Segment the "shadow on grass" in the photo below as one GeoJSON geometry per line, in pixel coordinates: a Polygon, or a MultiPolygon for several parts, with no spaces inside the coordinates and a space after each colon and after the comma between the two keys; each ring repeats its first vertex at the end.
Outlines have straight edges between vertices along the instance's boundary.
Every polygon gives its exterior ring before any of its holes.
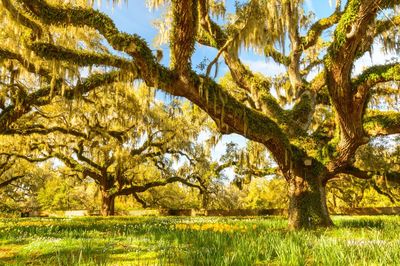
{"type": "Polygon", "coordinates": [[[4,250],[6,256],[3,256],[0,260],[0,265],[79,265],[81,264],[88,265],[152,265],[157,264],[162,256],[163,249],[159,247],[155,241],[142,236],[143,237],[131,237],[129,240],[121,238],[95,238],[91,239],[87,238],[82,239],[72,238],[53,238],[41,237],[33,239],[25,240],[23,245],[19,245],[17,249],[13,249],[12,241],[8,241],[3,250],[0,248],[0,253],[4,250]]]}

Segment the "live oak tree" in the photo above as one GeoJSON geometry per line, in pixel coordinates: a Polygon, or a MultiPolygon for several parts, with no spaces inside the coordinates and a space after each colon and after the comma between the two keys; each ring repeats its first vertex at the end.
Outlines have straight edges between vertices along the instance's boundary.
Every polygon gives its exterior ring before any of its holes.
{"type": "MultiPolygon", "coordinates": [[[[343,3],[337,1],[337,9],[328,17],[316,20],[304,13],[302,0],[245,1],[237,5],[235,14],[227,14],[222,1],[204,0],[178,0],[150,1],[153,7],[164,4],[172,21],[167,29],[170,52],[170,67],[160,65],[157,56],[139,35],[119,32],[112,20],[103,14],[79,3],[63,5],[58,1],[30,0],[2,0],[2,11],[8,14],[8,25],[20,25],[26,33],[4,38],[19,45],[1,47],[0,57],[29,70],[33,67],[30,55],[48,65],[68,64],[80,67],[98,65],[108,67],[109,72],[89,77],[86,81],[65,87],[76,94],[84,94],[101,84],[114,82],[118,79],[141,79],[150,87],[154,87],[172,95],[184,97],[208,113],[223,134],[237,133],[262,144],[268,149],[289,185],[289,228],[332,225],[326,205],[325,187],[328,181],[342,173],[346,173],[362,178],[370,178],[369,173],[354,166],[354,157],[358,147],[368,143],[373,137],[400,133],[400,113],[396,110],[382,111],[370,108],[370,100],[377,95],[399,95],[396,83],[400,78],[400,66],[397,62],[369,67],[357,76],[353,71],[356,60],[369,51],[376,40],[383,39],[382,46],[397,53],[399,16],[394,12],[400,3],[398,0],[349,0],[343,3]],[[270,78],[250,71],[240,60],[239,51],[242,46],[254,49],[264,56],[286,67],[286,75],[275,83],[270,78]],[[69,35],[71,31],[48,37],[49,29],[95,30],[106,41],[113,50],[125,54],[120,56],[83,45],[75,47],[60,44],[57,39],[69,35]],[[205,75],[194,71],[191,64],[192,55],[197,44],[213,47],[217,52],[217,56],[206,69],[205,75]],[[232,86],[217,82],[209,76],[219,57],[223,58],[228,67],[232,86]],[[224,25],[216,23],[216,15],[225,16],[224,25]],[[274,87],[283,96],[278,99],[271,94],[274,87]],[[323,34],[329,30],[333,33],[329,36],[323,34]],[[317,74],[311,80],[309,73],[317,74]]],[[[57,94],[73,97],[72,93],[62,93],[63,77],[51,78],[53,74],[44,72],[50,89],[43,89],[33,95],[17,89],[20,104],[8,105],[7,112],[1,111],[0,126],[2,132],[41,99],[57,94]]],[[[11,74],[14,68],[8,68],[11,74]]]]}
{"type": "Polygon", "coordinates": [[[130,195],[143,204],[140,194],[152,188],[163,186],[170,183],[178,182],[194,187],[199,185],[190,183],[191,175],[183,171],[173,171],[173,165],[193,149],[193,144],[201,130],[205,119],[204,115],[196,116],[196,112],[188,104],[184,106],[173,100],[168,106],[153,100],[154,96],[143,85],[136,89],[127,90],[126,86],[132,85],[124,83],[115,83],[112,87],[95,90],[84,96],[81,100],[72,102],[67,100],[59,99],[50,104],[28,114],[18,120],[5,134],[11,134],[18,136],[25,136],[31,149],[40,151],[36,158],[42,160],[56,158],[83,180],[87,177],[95,181],[100,191],[102,201],[101,206],[101,215],[113,215],[116,196],[130,195]]]}

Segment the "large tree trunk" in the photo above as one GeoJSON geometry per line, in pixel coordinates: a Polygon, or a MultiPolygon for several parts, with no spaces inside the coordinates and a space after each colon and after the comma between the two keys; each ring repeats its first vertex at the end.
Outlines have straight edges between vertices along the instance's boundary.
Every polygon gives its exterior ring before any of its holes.
{"type": "Polygon", "coordinates": [[[304,167],[303,171],[295,171],[298,172],[302,172],[301,177],[299,174],[291,175],[289,181],[289,207],[288,211],[289,217],[289,228],[292,229],[312,228],[319,227],[328,227],[333,225],[331,218],[330,218],[326,202],[326,197],[325,186],[321,180],[321,176],[317,177],[311,174],[312,169],[308,167],[304,167]]]}
{"type": "Polygon", "coordinates": [[[101,215],[104,216],[113,216],[115,213],[115,195],[110,195],[108,191],[102,191],[102,196],[101,211],[101,215]]]}

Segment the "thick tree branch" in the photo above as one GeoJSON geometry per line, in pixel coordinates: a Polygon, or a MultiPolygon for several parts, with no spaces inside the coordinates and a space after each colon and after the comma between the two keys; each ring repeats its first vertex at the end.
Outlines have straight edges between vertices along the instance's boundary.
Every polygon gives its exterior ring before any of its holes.
{"type": "Polygon", "coordinates": [[[268,46],[264,47],[264,54],[266,57],[270,57],[276,62],[285,66],[288,66],[290,63],[290,58],[280,52],[271,45],[266,45],[268,46]]]}
{"type": "Polygon", "coordinates": [[[373,181],[371,182],[370,183],[373,188],[377,193],[382,195],[388,198],[391,202],[391,203],[395,203],[396,201],[392,195],[391,194],[391,193],[386,192],[381,189],[378,185],[375,180],[371,180],[373,181]]]}
{"type": "Polygon", "coordinates": [[[363,127],[363,115],[366,108],[368,95],[367,91],[359,91],[355,90],[351,81],[351,77],[353,68],[353,63],[359,54],[361,46],[368,40],[368,32],[374,24],[379,9],[378,5],[383,1],[367,0],[362,1],[356,0],[349,0],[335,30],[333,40],[324,59],[326,78],[326,82],[331,100],[340,129],[340,140],[336,148],[337,155],[335,159],[329,164],[328,168],[333,171],[340,168],[347,166],[354,155],[359,146],[367,143],[369,139],[365,134],[363,127]]]}
{"type": "Polygon", "coordinates": [[[87,26],[98,30],[107,40],[114,49],[125,52],[134,57],[146,58],[154,62],[157,61],[156,60],[146,43],[141,37],[135,34],[130,35],[130,34],[119,32],[113,21],[107,16],[98,11],[91,9],[86,9],[78,7],[70,7],[52,6],[48,4],[43,0],[17,0],[23,3],[28,9],[44,23],[50,25],[62,26],[66,24],[71,24],[75,26],[87,26]]]}
{"type": "Polygon", "coordinates": [[[171,183],[179,182],[190,187],[196,188],[200,190],[201,190],[201,186],[191,183],[185,179],[177,176],[173,176],[166,179],[162,181],[158,181],[150,182],[144,185],[138,186],[132,186],[128,188],[123,189],[116,192],[116,195],[129,195],[135,193],[139,193],[147,191],[149,189],[156,187],[164,186],[171,183]]]}
{"type": "Polygon", "coordinates": [[[39,42],[32,43],[30,47],[37,55],[43,58],[50,59],[63,60],[64,58],[68,58],[74,61],[75,64],[79,66],[86,66],[99,65],[110,66],[129,70],[134,73],[136,68],[132,62],[122,58],[113,55],[105,54],[84,52],[70,49],[64,47],[58,46],[51,44],[39,42]]]}
{"type": "Polygon", "coordinates": [[[50,156],[55,157],[59,159],[67,166],[78,172],[82,173],[84,176],[88,176],[99,182],[103,179],[101,175],[91,169],[87,167],[85,167],[72,158],[63,154],[59,152],[52,152],[51,151],[50,156]]]}
{"type": "Polygon", "coordinates": [[[48,128],[42,125],[34,125],[34,126],[18,129],[20,128],[13,128],[5,130],[2,134],[5,135],[21,135],[25,136],[33,134],[46,135],[57,132],[61,133],[66,134],[72,135],[78,137],[85,138],[89,137],[85,134],[77,130],[60,127],[56,126],[57,127],[50,127],[48,128]]]}
{"type": "Polygon", "coordinates": [[[305,50],[315,45],[321,35],[323,31],[331,27],[337,23],[338,23],[339,19],[341,18],[342,14],[338,8],[337,8],[334,13],[329,16],[330,17],[323,18],[317,21],[311,26],[306,35],[307,36],[301,37],[302,50],[303,49],[305,50]]]}
{"type": "Polygon", "coordinates": [[[364,119],[364,128],[368,135],[373,136],[381,136],[395,134],[400,134],[400,112],[374,112],[366,115],[364,119]]]}
{"type": "Polygon", "coordinates": [[[148,206],[147,202],[146,202],[141,198],[140,197],[138,194],[134,192],[133,194],[132,192],[132,195],[137,202],[141,204],[143,208],[147,208],[148,206]]]}
{"type": "Polygon", "coordinates": [[[38,70],[35,65],[22,57],[21,55],[11,51],[5,48],[0,48],[0,59],[6,59],[17,60],[20,65],[24,67],[27,71],[31,73],[35,73],[43,77],[50,83],[51,77],[50,73],[47,69],[40,67],[38,70]]]}
{"type": "Polygon", "coordinates": [[[83,155],[84,152],[83,141],[80,141],[78,145],[78,149],[74,148],[73,149],[73,150],[77,156],[77,159],[96,169],[101,172],[105,171],[105,167],[102,166],[94,162],[94,161],[83,155]]]}
{"type": "Polygon", "coordinates": [[[372,172],[364,171],[359,169],[359,168],[352,166],[348,166],[342,170],[342,173],[351,175],[357,178],[361,179],[368,180],[374,177],[375,174],[372,172]]]}
{"type": "Polygon", "coordinates": [[[13,152],[2,152],[1,154],[0,152],[0,156],[12,156],[16,158],[22,159],[32,163],[43,162],[48,160],[52,158],[53,157],[49,156],[38,158],[33,158],[29,156],[13,152]]]}
{"type": "Polygon", "coordinates": [[[354,86],[356,86],[358,93],[364,93],[376,85],[382,83],[392,81],[400,81],[400,63],[393,63],[395,64],[377,65],[369,68],[365,70],[357,77],[353,81],[354,86]]]}

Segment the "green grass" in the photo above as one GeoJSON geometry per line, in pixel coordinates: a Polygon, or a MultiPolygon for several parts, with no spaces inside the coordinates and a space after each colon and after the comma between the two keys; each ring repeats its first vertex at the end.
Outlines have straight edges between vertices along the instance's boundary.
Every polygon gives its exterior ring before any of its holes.
{"type": "Polygon", "coordinates": [[[190,218],[168,217],[138,218],[133,217],[56,219],[48,218],[0,219],[0,265],[397,265],[400,261],[400,216],[380,216],[378,217],[334,217],[336,228],[308,231],[291,232],[286,229],[287,223],[283,218],[250,218],[246,219],[232,218],[200,217],[190,218]]]}

